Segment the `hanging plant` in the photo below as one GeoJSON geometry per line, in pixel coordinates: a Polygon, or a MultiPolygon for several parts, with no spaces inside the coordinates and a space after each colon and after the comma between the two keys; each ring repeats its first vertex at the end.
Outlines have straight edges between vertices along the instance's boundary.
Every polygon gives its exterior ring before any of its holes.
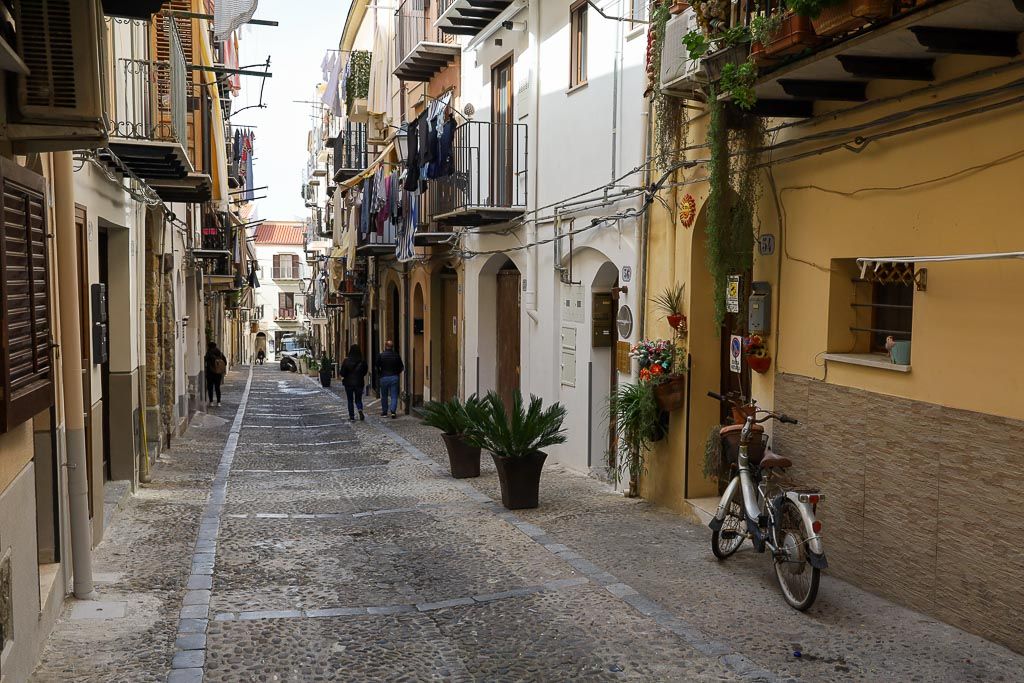
{"type": "Polygon", "coordinates": [[[707,234],[707,266],[714,282],[715,323],[721,325],[725,317],[725,298],[728,276],[750,270],[753,258],[755,208],[760,195],[759,175],[756,167],[757,155],[749,152],[763,147],[765,132],[763,120],[734,108],[736,123],[733,133],[726,126],[726,103],[719,101],[713,88],[711,100],[711,114],[708,138],[710,156],[708,165],[709,183],[707,234]]]}
{"type": "Polygon", "coordinates": [[[609,457],[609,470],[614,482],[619,485],[623,474],[629,474],[629,489],[627,495],[631,497],[638,495],[638,484],[641,476],[645,471],[645,457],[653,442],[661,437],[660,412],[655,400],[653,386],[648,383],[641,382],[634,384],[623,384],[618,386],[609,398],[608,415],[613,419],[618,446],[618,458],[609,457]]]}
{"type": "Polygon", "coordinates": [[[355,100],[368,97],[369,82],[371,59],[371,52],[357,49],[350,54],[350,72],[346,82],[346,111],[350,115],[355,100]]]}

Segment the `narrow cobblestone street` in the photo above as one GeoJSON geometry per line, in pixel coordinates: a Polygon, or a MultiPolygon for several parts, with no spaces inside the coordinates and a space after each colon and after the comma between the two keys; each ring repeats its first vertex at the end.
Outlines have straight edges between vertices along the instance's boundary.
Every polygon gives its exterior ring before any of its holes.
{"type": "Polygon", "coordinates": [[[831,680],[1020,681],[1024,657],[827,577],[816,605],[807,615],[790,610],[779,595],[766,559],[746,550],[721,565],[710,554],[707,530],[644,502],[625,499],[595,480],[550,465],[544,470],[540,509],[509,513],[497,504],[497,478],[486,456],[480,480],[451,480],[439,437],[412,418],[384,421],[370,404],[366,422],[349,423],[342,397],[301,376],[267,366],[231,373],[225,384],[225,404],[200,417],[155,468],[154,479],[118,513],[96,555],[101,607],[71,600],[45,650],[34,681],[609,680],[831,680]]]}

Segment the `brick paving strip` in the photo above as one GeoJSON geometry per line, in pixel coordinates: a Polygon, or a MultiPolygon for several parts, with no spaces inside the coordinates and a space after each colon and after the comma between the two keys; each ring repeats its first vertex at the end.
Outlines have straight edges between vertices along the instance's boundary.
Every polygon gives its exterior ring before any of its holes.
{"type": "MultiPolygon", "coordinates": [[[[778,681],[782,679],[774,673],[760,667],[728,643],[710,638],[698,628],[678,617],[567,546],[553,541],[544,529],[524,521],[488,496],[479,491],[468,481],[451,479],[448,470],[392,429],[376,421],[366,421],[386,435],[409,455],[439,476],[448,480],[466,496],[487,511],[515,527],[533,541],[580,572],[588,581],[598,585],[662,628],[674,634],[696,650],[706,655],[717,657],[722,665],[744,678],[762,681],[778,681]]],[[[459,605],[477,604],[470,598],[460,598],[459,605]]],[[[327,390],[323,391],[339,401],[345,400],[336,394],[327,390]]],[[[316,382],[311,378],[306,379],[311,382],[316,382]]]]}
{"type": "Polygon", "coordinates": [[[191,569],[179,616],[175,652],[167,679],[168,683],[201,683],[203,680],[213,574],[221,516],[225,502],[227,481],[239,439],[253,378],[253,370],[250,365],[248,378],[215,474],[210,493],[202,515],[199,531],[192,558],[191,569]]]}
{"type": "Polygon", "coordinates": [[[499,592],[460,597],[434,602],[400,604],[380,606],[348,607],[296,610],[261,610],[219,613],[213,618],[217,621],[243,621],[280,619],[338,617],[351,617],[371,615],[389,615],[418,612],[427,612],[456,607],[487,603],[507,599],[566,589],[587,584],[590,580],[582,576],[548,581],[543,584],[530,586],[499,592]]]}

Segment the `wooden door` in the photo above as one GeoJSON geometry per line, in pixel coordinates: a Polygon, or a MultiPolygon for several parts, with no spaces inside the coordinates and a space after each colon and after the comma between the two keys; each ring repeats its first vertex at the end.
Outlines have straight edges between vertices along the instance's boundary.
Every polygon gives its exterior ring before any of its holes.
{"type": "Polygon", "coordinates": [[[497,275],[497,323],[496,327],[497,343],[497,391],[507,406],[511,406],[514,391],[520,388],[520,274],[517,269],[501,270],[497,275]]]}
{"type": "Polygon", "coordinates": [[[78,241],[78,259],[79,291],[81,360],[83,389],[84,427],[87,465],[89,494],[88,498],[90,519],[94,516],[93,491],[94,484],[92,475],[93,469],[93,447],[91,375],[91,365],[90,350],[92,342],[91,329],[89,272],[87,220],[86,208],[76,205],[75,210],[75,222],[78,241]]]}
{"type": "Polygon", "coordinates": [[[456,275],[441,275],[442,296],[441,305],[441,373],[440,382],[441,400],[448,400],[458,395],[459,368],[458,363],[460,322],[458,308],[458,283],[456,275]]]}
{"type": "Polygon", "coordinates": [[[490,188],[493,205],[498,207],[511,206],[513,191],[513,127],[514,115],[512,58],[510,57],[492,68],[492,122],[491,147],[491,181],[490,188]]]}

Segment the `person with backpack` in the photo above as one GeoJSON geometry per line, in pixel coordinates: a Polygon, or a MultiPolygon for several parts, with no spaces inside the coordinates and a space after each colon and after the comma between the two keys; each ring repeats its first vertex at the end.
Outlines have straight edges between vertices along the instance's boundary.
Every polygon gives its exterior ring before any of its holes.
{"type": "Polygon", "coordinates": [[[385,343],[385,350],[378,356],[376,365],[380,378],[380,390],[382,413],[382,417],[387,417],[389,413],[392,419],[397,418],[397,410],[399,394],[400,377],[405,368],[400,355],[394,349],[394,343],[389,339],[385,343]]]}
{"type": "Polygon", "coordinates": [[[205,363],[206,385],[209,404],[213,404],[215,393],[216,395],[216,405],[221,406],[221,386],[227,367],[226,362],[226,358],[217,346],[216,343],[211,341],[208,345],[208,350],[205,356],[205,363]]]}
{"type": "Polygon", "coordinates": [[[368,366],[363,357],[359,346],[354,344],[350,348],[339,369],[339,373],[346,393],[350,421],[355,421],[355,409],[358,408],[359,420],[365,420],[362,398],[368,366]]]}

